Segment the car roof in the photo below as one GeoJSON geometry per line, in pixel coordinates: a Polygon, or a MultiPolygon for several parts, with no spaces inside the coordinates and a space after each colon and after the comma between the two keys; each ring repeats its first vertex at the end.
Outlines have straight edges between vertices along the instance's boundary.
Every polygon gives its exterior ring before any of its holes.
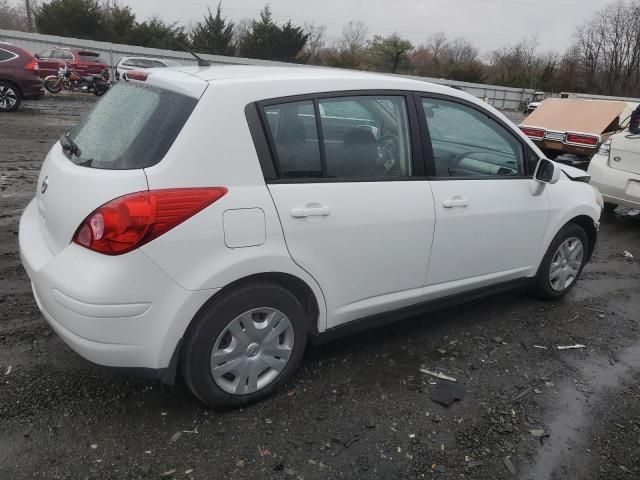
{"type": "Polygon", "coordinates": [[[411,78],[394,75],[325,67],[303,66],[263,66],[241,65],[215,65],[208,67],[185,66],[172,69],[201,79],[208,82],[237,80],[270,83],[278,82],[283,80],[292,81],[298,80],[302,82],[306,80],[327,80],[337,90],[351,90],[354,82],[361,81],[369,85],[366,89],[371,89],[374,83],[378,89],[392,89],[425,91],[452,95],[477,101],[476,98],[464,92],[441,85],[430,83],[417,78],[411,78]]]}
{"type": "Polygon", "coordinates": [[[165,62],[176,62],[173,60],[155,57],[137,56],[127,56],[125,57],[121,57],[120,61],[132,60],[133,59],[151,60],[165,62]]]}

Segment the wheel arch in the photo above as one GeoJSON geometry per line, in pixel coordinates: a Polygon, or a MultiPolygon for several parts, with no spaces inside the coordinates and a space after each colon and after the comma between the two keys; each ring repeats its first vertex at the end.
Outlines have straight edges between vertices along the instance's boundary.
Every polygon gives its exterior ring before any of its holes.
{"type": "Polygon", "coordinates": [[[4,82],[9,84],[17,90],[22,98],[24,97],[24,96],[23,92],[18,83],[10,79],[4,78],[0,78],[0,82],[4,82]]]}
{"type": "Polygon", "coordinates": [[[588,239],[588,245],[587,260],[588,262],[594,252],[597,241],[597,235],[598,231],[595,223],[592,218],[587,215],[579,215],[574,217],[566,223],[563,227],[571,223],[576,224],[584,229],[587,235],[588,239]]]}

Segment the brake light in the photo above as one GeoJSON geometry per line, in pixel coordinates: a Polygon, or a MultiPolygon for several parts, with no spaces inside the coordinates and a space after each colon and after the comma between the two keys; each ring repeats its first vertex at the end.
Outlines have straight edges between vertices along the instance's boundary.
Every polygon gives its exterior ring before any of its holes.
{"type": "Polygon", "coordinates": [[[528,137],[535,140],[540,140],[544,139],[545,135],[545,130],[541,129],[526,127],[520,127],[521,131],[528,137]]]}
{"type": "Polygon", "coordinates": [[[35,72],[39,71],[39,67],[38,63],[35,58],[32,58],[26,65],[25,63],[24,69],[30,71],[35,72]]]}
{"type": "Polygon", "coordinates": [[[224,196],[228,190],[224,187],[212,187],[210,188],[193,188],[171,189],[138,192],[117,198],[103,205],[90,214],[80,225],[75,233],[72,241],[93,251],[109,255],[117,255],[129,252],[157,238],[191,217],[224,196]]]}
{"type": "Polygon", "coordinates": [[[568,133],[566,138],[566,142],[568,143],[587,146],[594,147],[598,145],[599,141],[599,137],[588,135],[579,134],[573,133],[568,133]]]}
{"type": "Polygon", "coordinates": [[[137,71],[128,71],[126,75],[127,79],[130,79],[140,81],[146,81],[147,78],[149,74],[145,72],[137,71]]]}

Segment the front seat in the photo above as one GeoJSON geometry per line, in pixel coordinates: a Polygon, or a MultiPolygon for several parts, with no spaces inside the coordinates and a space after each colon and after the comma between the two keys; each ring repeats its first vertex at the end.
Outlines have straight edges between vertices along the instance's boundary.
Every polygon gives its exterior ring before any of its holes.
{"type": "Polygon", "coordinates": [[[348,131],[345,136],[343,142],[343,154],[340,176],[349,178],[360,177],[369,177],[376,176],[377,172],[377,143],[374,135],[372,131],[369,127],[358,127],[348,131]]]}

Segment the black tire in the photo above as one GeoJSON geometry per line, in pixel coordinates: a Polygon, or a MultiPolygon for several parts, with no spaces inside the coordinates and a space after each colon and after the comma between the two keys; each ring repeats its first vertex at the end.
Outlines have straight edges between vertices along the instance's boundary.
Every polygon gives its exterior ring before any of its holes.
{"type": "Polygon", "coordinates": [[[562,228],[553,239],[540,265],[532,287],[532,292],[538,297],[547,300],[551,300],[559,298],[567,294],[576,284],[581,274],[588,257],[589,248],[589,242],[588,237],[584,229],[580,226],[574,223],[569,223],[562,228]],[[557,290],[552,288],[550,278],[550,269],[555,255],[559,248],[564,242],[573,237],[578,238],[582,243],[583,251],[582,260],[576,276],[572,283],[562,290],[557,290]]]}
{"type": "Polygon", "coordinates": [[[618,205],[606,202],[604,204],[604,209],[603,209],[605,213],[613,213],[614,211],[618,206],[618,205]]]}
{"type": "Polygon", "coordinates": [[[270,395],[287,381],[298,368],[305,349],[309,327],[308,319],[303,307],[292,293],[280,285],[268,282],[261,282],[254,284],[241,286],[228,292],[221,297],[215,298],[199,312],[186,332],[180,358],[180,368],[183,379],[193,394],[210,407],[216,409],[238,408],[258,401],[270,395]],[[211,354],[218,338],[232,321],[247,311],[262,307],[274,308],[285,314],[292,324],[294,341],[289,359],[285,366],[271,382],[263,388],[249,394],[236,394],[225,391],[215,382],[210,368],[211,354]]]}
{"type": "Polygon", "coordinates": [[[61,82],[59,81],[46,81],[42,83],[44,87],[49,93],[56,94],[61,92],[62,88],[61,82]]]}
{"type": "Polygon", "coordinates": [[[104,86],[102,86],[94,85],[94,95],[99,97],[103,95],[108,91],[108,87],[104,86]]]}
{"type": "Polygon", "coordinates": [[[0,81],[0,112],[12,112],[17,110],[20,106],[22,102],[22,95],[19,89],[13,84],[9,82],[4,81],[0,81]]]}

